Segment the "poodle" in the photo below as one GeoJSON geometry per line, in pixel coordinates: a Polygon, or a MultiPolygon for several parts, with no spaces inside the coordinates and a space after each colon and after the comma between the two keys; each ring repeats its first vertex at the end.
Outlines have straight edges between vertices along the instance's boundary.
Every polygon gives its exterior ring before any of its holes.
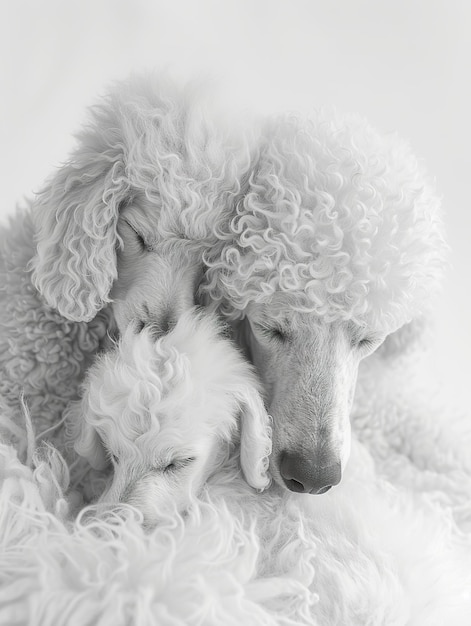
{"type": "MultiPolygon", "coordinates": [[[[38,437],[60,423],[67,403],[78,398],[79,387],[96,354],[109,348],[118,331],[124,332],[130,322],[136,330],[151,322],[154,332],[163,332],[173,325],[181,312],[193,306],[194,295],[201,271],[203,250],[218,243],[217,231],[228,218],[227,211],[249,167],[253,141],[245,121],[220,111],[203,86],[179,87],[163,75],[136,77],[114,86],[100,104],[91,109],[89,123],[78,135],[78,145],[66,164],[59,168],[35,199],[11,217],[10,224],[0,228],[0,393],[13,416],[22,414],[20,397],[24,398],[38,437]]],[[[5,435],[20,447],[22,458],[26,453],[21,432],[5,435]]]]}
{"type": "Polygon", "coordinates": [[[54,436],[61,430],[59,425],[67,404],[78,397],[79,387],[96,354],[110,348],[110,335],[114,335],[114,322],[109,307],[105,307],[89,322],[75,322],[66,319],[43,301],[31,282],[31,273],[27,268],[35,253],[34,232],[31,207],[12,215],[10,223],[0,228],[0,395],[5,416],[10,414],[11,426],[5,430],[5,419],[0,426],[0,437],[15,444],[22,459],[26,456],[24,421],[16,419],[18,415],[22,415],[22,398],[27,405],[38,439],[45,433],[51,434],[51,428],[55,426],[54,436]]]}
{"type": "Polygon", "coordinates": [[[240,180],[246,176],[251,164],[251,137],[245,122],[221,111],[202,86],[178,86],[164,76],[150,77],[132,78],[115,86],[99,105],[91,109],[91,120],[78,136],[79,143],[69,160],[47,183],[34,204],[33,212],[37,234],[37,253],[31,263],[33,282],[48,304],[71,321],[90,321],[110,301],[120,333],[131,323],[138,331],[150,322],[157,331],[166,332],[184,311],[192,307],[203,268],[202,253],[218,241],[217,232],[227,220],[231,199],[240,192],[240,180]]]}
{"type": "Polygon", "coordinates": [[[254,488],[262,490],[270,484],[267,469],[271,445],[269,420],[251,367],[231,341],[221,335],[220,326],[213,317],[188,311],[181,316],[173,330],[156,341],[150,327],[137,334],[129,327],[114,350],[100,356],[87,373],[82,400],[72,404],[68,412],[71,436],[76,451],[87,459],[94,468],[102,470],[111,462],[113,469],[111,483],[99,500],[108,503],[127,502],[142,511],[144,524],[150,525],[172,510],[184,511],[207,479],[219,469],[229,457],[240,413],[240,463],[247,481],[254,488]]]}
{"type": "Polygon", "coordinates": [[[350,428],[349,417],[360,361],[377,349],[387,336],[422,314],[441,277],[446,248],[442,232],[440,205],[432,185],[406,143],[395,136],[382,136],[356,115],[342,117],[319,112],[308,116],[285,114],[268,118],[262,133],[259,158],[224,233],[224,248],[213,255],[206,255],[207,271],[202,290],[209,302],[233,323],[235,335],[258,371],[264,384],[267,408],[273,419],[273,452],[270,459],[270,471],[275,481],[295,492],[322,494],[339,483],[349,455],[350,428]]]}

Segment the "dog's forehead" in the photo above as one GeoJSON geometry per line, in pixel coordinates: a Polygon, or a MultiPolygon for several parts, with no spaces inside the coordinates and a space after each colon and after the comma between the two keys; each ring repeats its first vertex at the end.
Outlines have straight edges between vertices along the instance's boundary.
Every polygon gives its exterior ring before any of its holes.
{"type": "Polygon", "coordinates": [[[249,319],[260,322],[267,321],[276,322],[280,328],[310,328],[314,329],[327,327],[328,325],[321,317],[310,312],[296,309],[296,299],[292,294],[281,292],[277,292],[266,302],[262,302],[258,303],[254,302],[250,303],[246,310],[246,314],[249,319]]]}
{"type": "Polygon", "coordinates": [[[158,413],[150,412],[128,412],[122,415],[120,419],[113,422],[105,420],[96,428],[107,446],[113,453],[122,453],[126,456],[126,451],[132,447],[149,457],[155,458],[166,457],[168,451],[178,453],[190,448],[194,450],[206,446],[205,442],[219,435],[209,422],[205,422],[202,410],[194,410],[189,406],[185,408],[177,404],[168,409],[162,408],[158,413]]]}

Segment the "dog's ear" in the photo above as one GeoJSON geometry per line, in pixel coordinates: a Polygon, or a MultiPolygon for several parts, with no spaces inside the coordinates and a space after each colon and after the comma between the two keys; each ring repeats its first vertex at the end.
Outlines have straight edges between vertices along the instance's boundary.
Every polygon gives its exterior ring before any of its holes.
{"type": "Polygon", "coordinates": [[[105,468],[109,463],[102,441],[96,430],[86,419],[86,407],[83,400],[70,403],[67,409],[66,421],[67,425],[68,435],[74,442],[73,446],[77,454],[85,458],[94,469],[101,470],[105,468]]]}
{"type": "Polygon", "coordinates": [[[124,174],[123,142],[118,124],[111,112],[104,108],[96,110],[93,124],[79,136],[79,145],[67,163],[49,180],[33,206],[33,214],[36,230],[37,252],[31,263],[33,283],[43,296],[49,305],[56,309],[66,318],[77,321],[89,321],[109,300],[109,293],[117,272],[116,263],[117,221],[120,206],[126,198],[128,186],[124,174]]]}
{"type": "Polygon", "coordinates": [[[237,392],[241,408],[240,427],[240,459],[241,467],[248,484],[257,489],[264,490],[270,483],[268,472],[268,462],[272,447],[270,418],[267,413],[260,395],[253,386],[248,385],[237,392]]]}

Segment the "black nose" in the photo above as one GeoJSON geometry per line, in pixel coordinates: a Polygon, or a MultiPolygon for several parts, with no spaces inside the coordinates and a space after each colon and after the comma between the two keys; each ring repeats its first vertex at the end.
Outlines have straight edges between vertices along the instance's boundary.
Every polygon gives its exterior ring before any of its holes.
{"type": "Polygon", "coordinates": [[[334,462],[324,465],[321,459],[312,460],[300,454],[287,452],[281,454],[280,471],[282,477],[287,487],[292,491],[301,493],[322,494],[326,492],[333,486],[337,485],[341,479],[341,467],[340,462],[334,462]]]}

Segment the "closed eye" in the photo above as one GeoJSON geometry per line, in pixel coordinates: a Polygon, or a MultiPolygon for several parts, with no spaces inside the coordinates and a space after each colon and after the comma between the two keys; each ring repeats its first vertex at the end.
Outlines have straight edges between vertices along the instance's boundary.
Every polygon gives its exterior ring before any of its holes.
{"type": "Polygon", "coordinates": [[[163,468],[157,468],[165,473],[172,473],[182,469],[187,466],[194,462],[197,459],[194,457],[185,457],[187,458],[174,459],[163,468]]]}
{"type": "Polygon", "coordinates": [[[127,220],[125,220],[125,222],[129,228],[133,231],[136,240],[140,247],[143,252],[152,250],[152,246],[148,243],[143,235],[127,220]]]}
{"type": "Polygon", "coordinates": [[[359,351],[365,355],[365,356],[374,352],[381,344],[384,338],[374,335],[369,336],[365,336],[353,342],[354,347],[356,347],[359,351]]]}
{"type": "Polygon", "coordinates": [[[361,348],[366,348],[370,347],[375,343],[374,340],[374,339],[367,337],[362,339],[361,339],[357,342],[357,346],[361,348]]]}
{"type": "Polygon", "coordinates": [[[257,334],[261,334],[264,338],[274,340],[281,342],[286,340],[286,335],[280,327],[274,326],[266,326],[258,323],[254,323],[254,328],[257,334]]]}

